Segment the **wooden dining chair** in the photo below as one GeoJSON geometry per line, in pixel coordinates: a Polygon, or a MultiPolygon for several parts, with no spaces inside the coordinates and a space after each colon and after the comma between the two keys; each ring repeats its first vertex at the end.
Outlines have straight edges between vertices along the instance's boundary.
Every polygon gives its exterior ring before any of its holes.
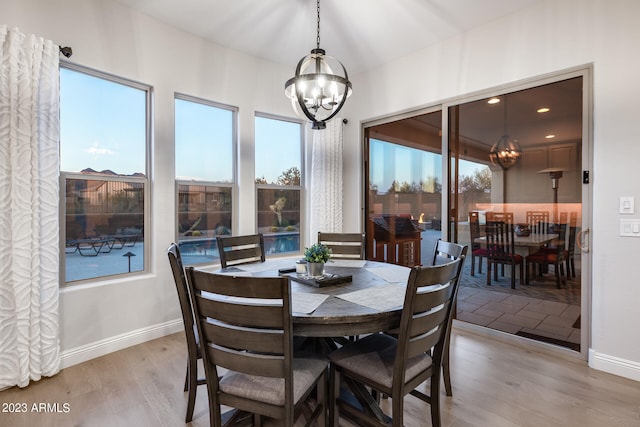
{"type": "Polygon", "coordinates": [[[546,272],[549,266],[554,266],[554,270],[557,288],[561,288],[563,281],[566,285],[567,278],[564,267],[569,252],[565,249],[565,244],[567,224],[555,224],[553,230],[558,236],[554,248],[543,248],[536,252],[525,257],[526,284],[530,284],[530,278],[532,274],[531,267],[536,271],[535,266],[539,267],[538,271],[542,272],[546,272]]]}
{"type": "Polygon", "coordinates": [[[167,252],[175,283],[181,310],[187,344],[187,356],[188,354],[184,391],[188,391],[188,398],[185,422],[187,423],[191,422],[193,414],[196,397],[196,392],[197,386],[207,383],[205,378],[198,378],[198,359],[202,358],[199,339],[194,321],[194,316],[188,292],[188,288],[183,265],[178,245],[173,243],[168,247],[167,252]]]}
{"type": "Polygon", "coordinates": [[[514,213],[512,212],[491,212],[491,211],[485,213],[486,221],[501,221],[513,224],[514,222],[514,213]]]}
{"type": "MultiPolygon", "coordinates": [[[[463,259],[459,265],[455,280],[459,282],[461,278],[464,261],[466,258],[468,246],[446,241],[439,239],[436,244],[432,265],[441,265],[459,259],[463,259]]],[[[453,318],[455,318],[457,309],[457,297],[453,302],[452,314],[451,314],[447,328],[442,363],[443,377],[447,396],[452,396],[452,390],[450,368],[450,338],[453,318]]]]}
{"type": "Polygon", "coordinates": [[[317,242],[326,245],[332,252],[332,259],[365,259],[365,233],[340,233],[318,232],[317,242]]]}
{"type": "Polygon", "coordinates": [[[280,425],[291,427],[313,394],[317,403],[310,416],[308,425],[315,419],[321,427],[326,425],[326,381],[327,361],[316,357],[294,358],[292,340],[291,295],[289,279],[285,277],[251,277],[224,275],[200,271],[188,266],[187,275],[191,299],[203,351],[203,362],[208,388],[210,423],[211,427],[220,427],[222,422],[221,405],[227,406],[253,414],[254,425],[261,426],[262,417],[277,419],[280,425]]]}
{"type": "Polygon", "coordinates": [[[487,285],[491,285],[491,274],[493,268],[494,280],[498,282],[498,265],[502,266],[509,265],[511,270],[511,288],[515,290],[515,281],[516,267],[519,267],[520,277],[520,284],[525,283],[524,276],[524,257],[515,252],[515,241],[514,224],[508,221],[494,220],[487,220],[486,227],[486,233],[488,254],[487,259],[487,276],[486,281],[487,285]]]}
{"type": "Polygon", "coordinates": [[[391,426],[396,427],[403,426],[404,395],[410,394],[430,404],[432,425],[436,427],[441,426],[440,411],[440,376],[447,329],[458,287],[456,277],[462,258],[443,265],[412,268],[407,282],[398,338],[382,333],[371,334],[334,351],[329,355],[330,363],[329,409],[331,425],[339,426],[339,409],[361,426],[388,426],[386,414],[379,413],[381,419],[373,417],[371,413],[356,407],[340,394],[341,378],[362,385],[380,394],[388,395],[392,401],[391,426]],[[430,378],[430,395],[420,392],[417,387],[430,378]]]}
{"type": "Polygon", "coordinates": [[[533,234],[543,234],[547,232],[547,228],[549,223],[549,211],[526,211],[526,223],[530,229],[533,234]]]}
{"type": "Polygon", "coordinates": [[[222,268],[248,263],[261,262],[265,261],[264,239],[262,233],[257,234],[236,236],[216,236],[217,244],[222,268]]]}
{"type": "Polygon", "coordinates": [[[475,259],[478,258],[478,273],[482,274],[482,260],[487,257],[488,253],[486,246],[481,243],[474,241],[482,235],[479,215],[481,214],[477,211],[469,211],[469,218],[471,254],[471,268],[470,272],[471,276],[475,276],[475,259]]]}

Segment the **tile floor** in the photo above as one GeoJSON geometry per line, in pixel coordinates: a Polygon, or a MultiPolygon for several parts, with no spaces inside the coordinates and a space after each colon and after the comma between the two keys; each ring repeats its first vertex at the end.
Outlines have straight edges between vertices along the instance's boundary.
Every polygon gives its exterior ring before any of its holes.
{"type": "Polygon", "coordinates": [[[513,334],[521,331],[574,343],[580,343],[580,329],[573,326],[580,315],[580,306],[561,302],[545,300],[528,296],[515,295],[491,290],[465,286],[459,288],[457,319],[463,321],[513,334]]]}

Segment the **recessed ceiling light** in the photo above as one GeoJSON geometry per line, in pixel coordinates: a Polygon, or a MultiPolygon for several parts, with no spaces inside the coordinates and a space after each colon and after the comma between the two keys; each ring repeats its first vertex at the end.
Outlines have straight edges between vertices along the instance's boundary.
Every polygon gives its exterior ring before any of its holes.
{"type": "Polygon", "coordinates": [[[552,134],[548,134],[550,135],[546,135],[545,138],[547,139],[551,139],[556,137],[556,135],[552,134]]]}
{"type": "Polygon", "coordinates": [[[550,111],[550,108],[548,107],[542,107],[537,110],[538,113],[545,113],[550,111]]]}
{"type": "Polygon", "coordinates": [[[487,101],[489,105],[490,104],[496,104],[500,102],[500,99],[495,97],[492,98],[487,101]]]}

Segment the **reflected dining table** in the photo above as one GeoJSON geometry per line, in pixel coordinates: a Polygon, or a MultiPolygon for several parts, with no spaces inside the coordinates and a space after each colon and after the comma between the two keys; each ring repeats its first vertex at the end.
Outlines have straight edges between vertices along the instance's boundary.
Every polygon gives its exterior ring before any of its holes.
{"type": "Polygon", "coordinates": [[[330,337],[358,335],[390,330],[399,325],[410,268],[393,264],[364,260],[331,260],[325,264],[325,273],[340,277],[351,276],[351,281],[318,287],[295,280],[304,278],[295,272],[297,258],[276,258],[260,263],[243,264],[222,269],[217,267],[198,267],[202,271],[239,276],[269,277],[286,276],[291,277],[292,311],[293,332],[295,336],[310,337],[330,337]]]}
{"type": "MultiPolygon", "coordinates": [[[[527,236],[522,236],[515,234],[513,242],[517,252],[524,256],[528,255],[536,251],[541,247],[551,242],[559,237],[559,234],[549,233],[532,233],[527,236]],[[517,249],[522,249],[522,252],[517,249]]],[[[487,239],[486,236],[483,236],[475,238],[474,243],[479,243],[486,246],[487,239]]]]}

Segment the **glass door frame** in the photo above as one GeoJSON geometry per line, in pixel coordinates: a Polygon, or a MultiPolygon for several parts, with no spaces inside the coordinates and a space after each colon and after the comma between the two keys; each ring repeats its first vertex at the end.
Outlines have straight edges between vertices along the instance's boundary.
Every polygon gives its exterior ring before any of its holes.
{"type": "MultiPolygon", "coordinates": [[[[457,180],[458,173],[453,177],[452,170],[457,171],[459,159],[453,156],[450,147],[452,143],[449,139],[449,108],[465,103],[520,90],[528,89],[576,77],[582,77],[583,98],[582,103],[582,119],[581,169],[593,175],[593,66],[589,64],[549,74],[502,85],[465,95],[458,96],[430,106],[368,121],[363,121],[361,126],[363,138],[363,174],[369,174],[368,154],[369,144],[369,128],[375,126],[440,110],[442,114],[442,205],[441,219],[447,218],[447,226],[442,226],[442,239],[457,241],[457,215],[452,215],[452,209],[457,209],[457,194],[451,194],[452,180],[457,180]]],[[[579,240],[575,250],[581,251],[581,352],[557,350],[568,355],[586,360],[591,342],[591,321],[592,303],[591,299],[592,279],[592,261],[589,249],[589,238],[592,225],[592,185],[582,182],[581,197],[582,210],[579,240]]],[[[363,224],[367,224],[369,209],[368,191],[365,187],[368,180],[363,176],[362,187],[363,191],[362,204],[363,224]]],[[[493,335],[490,328],[472,326],[473,329],[493,335]]],[[[549,349],[549,346],[532,341],[531,345],[549,349]]]]}

